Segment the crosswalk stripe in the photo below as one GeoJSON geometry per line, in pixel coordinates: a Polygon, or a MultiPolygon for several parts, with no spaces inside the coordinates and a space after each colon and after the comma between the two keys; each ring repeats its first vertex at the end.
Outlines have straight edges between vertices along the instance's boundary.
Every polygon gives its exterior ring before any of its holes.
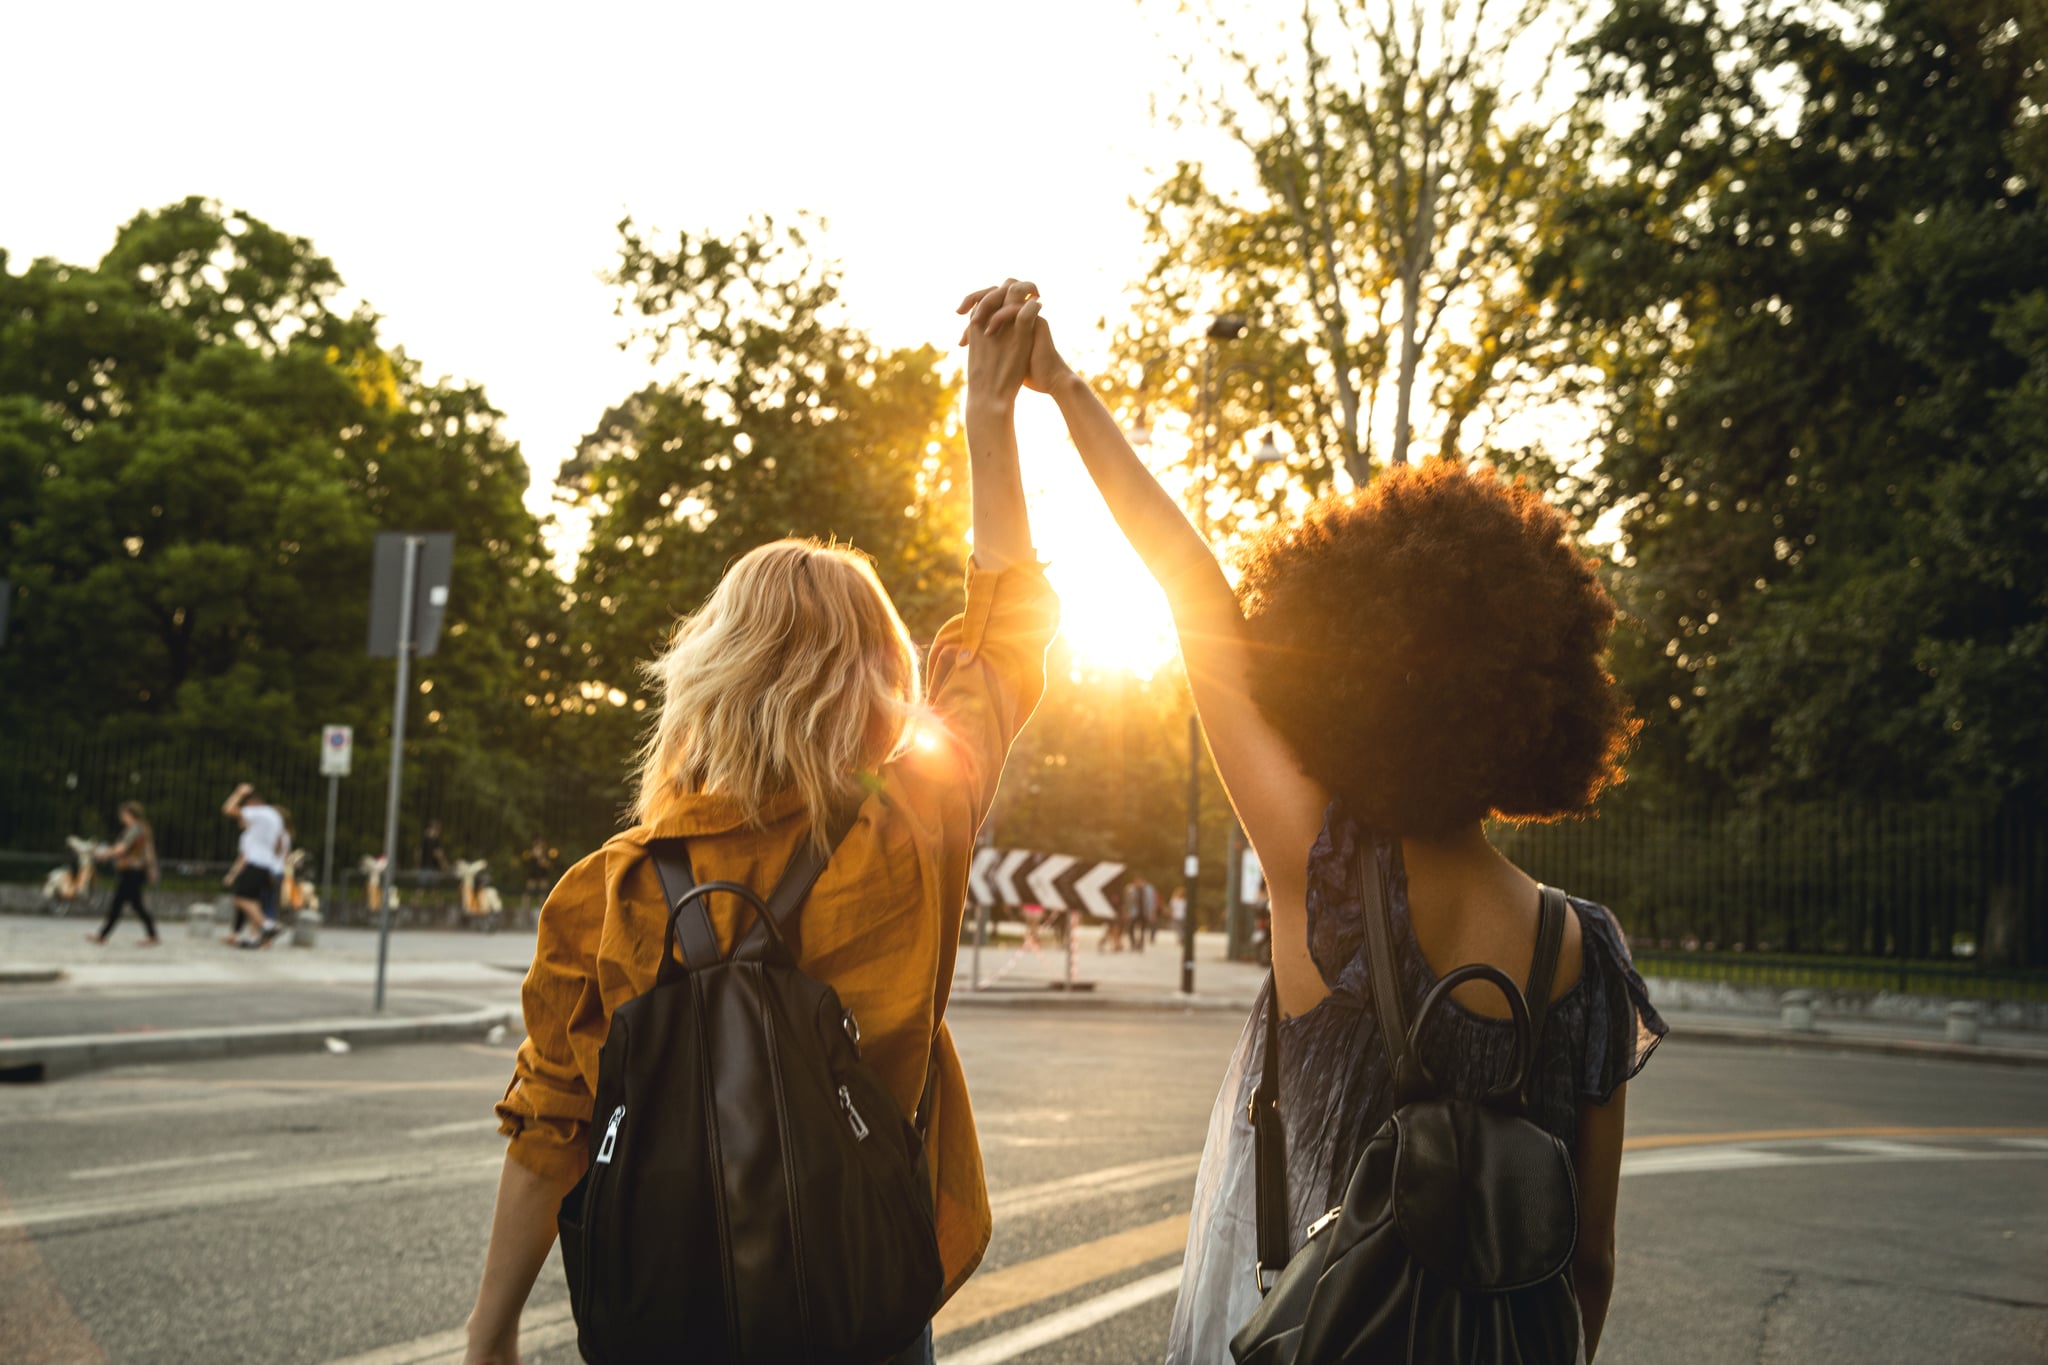
{"type": "Polygon", "coordinates": [[[1129,1192],[1192,1176],[1199,1165],[1200,1153],[1166,1157],[1084,1172],[1068,1177],[991,1194],[991,1211],[996,1218],[1015,1218],[1110,1193],[1129,1192]]]}
{"type": "Polygon", "coordinates": [[[1077,1334],[1150,1301],[1177,1292],[1182,1266],[1176,1265],[1009,1330],[940,1355],[945,1365],[999,1365],[1052,1343],[1077,1334]]]}
{"type": "Polygon", "coordinates": [[[1184,1213],[1000,1269],[977,1274],[943,1307],[934,1322],[935,1335],[940,1337],[1182,1250],[1185,1245],[1189,1216],[1184,1213]]]}
{"type": "Polygon", "coordinates": [[[226,1164],[252,1159],[257,1155],[252,1149],[169,1158],[126,1164],[74,1170],[68,1173],[69,1178],[75,1180],[103,1179],[131,1175],[156,1173],[189,1168],[195,1166],[226,1164]]]}
{"type": "MultiPolygon", "coordinates": [[[[459,1365],[467,1349],[466,1332],[458,1327],[331,1362],[326,1365],[459,1365]]],[[[575,1338],[575,1328],[569,1303],[565,1300],[526,1310],[522,1318],[519,1344],[522,1354],[572,1342],[575,1338]]]]}

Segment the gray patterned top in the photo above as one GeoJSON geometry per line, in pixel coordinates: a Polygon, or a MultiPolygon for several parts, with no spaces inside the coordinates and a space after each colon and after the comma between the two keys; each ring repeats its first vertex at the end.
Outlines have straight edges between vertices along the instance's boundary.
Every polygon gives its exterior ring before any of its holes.
{"type": "MultiPolygon", "coordinates": [[[[1332,992],[1312,1010],[1281,1025],[1281,1107],[1286,1129],[1290,1224],[1297,1248],[1308,1225],[1338,1201],[1365,1142],[1391,1114],[1390,1067],[1370,1004],[1361,896],[1355,882],[1357,849],[1369,842],[1385,879],[1395,953],[1411,1019],[1436,979],[1412,934],[1400,839],[1362,827],[1334,802],[1308,860],[1307,913],[1311,952],[1332,992]]],[[[1228,1339],[1257,1305],[1253,1140],[1245,1111],[1263,1059],[1265,1006],[1262,992],[1233,1055],[1212,1113],[1197,1180],[1182,1279],[1169,1337],[1168,1365],[1229,1365],[1228,1339]]],[[[1538,1050],[1537,1122],[1573,1146],[1580,1104],[1605,1102],[1642,1067],[1667,1028],[1649,1001],[1620,928],[1605,907],[1573,898],[1585,945],[1580,978],[1552,1006],[1538,1050]]],[[[1512,1069],[1515,1035],[1509,1021],[1474,1014],[1450,1000],[1435,1013],[1419,1049],[1432,1074],[1456,1093],[1476,1096],[1506,1077],[1512,1069]]]]}

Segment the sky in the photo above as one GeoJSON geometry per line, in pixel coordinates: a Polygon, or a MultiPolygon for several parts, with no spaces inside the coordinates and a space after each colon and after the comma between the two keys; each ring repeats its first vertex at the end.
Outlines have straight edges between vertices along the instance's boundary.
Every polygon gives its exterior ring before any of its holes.
{"type": "MultiPolygon", "coordinates": [[[[1028,6],[910,0],[603,3],[548,7],[496,4],[158,4],[16,5],[0,9],[0,126],[10,130],[8,173],[0,190],[0,240],[19,267],[38,255],[92,263],[134,213],[200,193],[312,240],[427,373],[483,383],[536,474],[530,504],[545,513],[553,470],[608,406],[648,380],[646,361],[619,352],[624,329],[598,276],[613,261],[621,217],[671,231],[732,229],[753,213],[822,215],[854,319],[887,345],[956,342],[955,303],[968,288],[1012,274],[1036,280],[1063,346],[1081,367],[1102,355],[1096,319],[1116,313],[1124,286],[1143,269],[1140,221],[1128,204],[1192,144],[1152,112],[1172,103],[1180,77],[1156,25],[1171,8],[1114,0],[1040,0],[1028,6]]],[[[1163,605],[1079,474],[1050,405],[1033,397],[1019,414],[1038,539],[1068,602],[1068,633],[1085,657],[1148,668],[1171,653],[1163,605]]]]}

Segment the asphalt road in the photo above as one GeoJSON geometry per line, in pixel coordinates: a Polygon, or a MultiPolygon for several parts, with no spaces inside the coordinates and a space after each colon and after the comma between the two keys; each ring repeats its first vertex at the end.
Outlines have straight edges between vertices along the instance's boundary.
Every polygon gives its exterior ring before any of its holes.
{"type": "MultiPolygon", "coordinates": [[[[459,1359],[459,1332],[482,1253],[500,1147],[487,1110],[507,1077],[510,1049],[454,1044],[132,1069],[38,1086],[0,1087],[0,1360],[32,1362],[417,1362],[459,1359]]],[[[1672,1042],[1630,1091],[1632,1149],[1623,1188],[1619,1285],[1601,1362],[2037,1362],[2048,1358],[2048,1072],[1672,1042]]],[[[940,1360],[960,1364],[1157,1361],[1163,1348],[1193,1167],[1213,1092],[1240,1021],[1213,1012],[956,1010],[998,1210],[995,1242],[981,1271],[940,1320],[940,1360]]],[[[550,1264],[527,1311],[527,1361],[574,1361],[559,1266],[550,1264]]]]}

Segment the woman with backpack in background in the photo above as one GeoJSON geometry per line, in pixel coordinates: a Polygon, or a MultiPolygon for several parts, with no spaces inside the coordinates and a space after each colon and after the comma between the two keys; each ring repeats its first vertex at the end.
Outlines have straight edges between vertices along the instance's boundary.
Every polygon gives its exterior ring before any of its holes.
{"type": "MultiPolygon", "coordinates": [[[[1585,813],[1613,782],[1636,726],[1604,665],[1615,608],[1559,516],[1531,490],[1443,462],[1382,470],[1367,489],[1327,498],[1254,544],[1236,590],[1086,383],[1061,360],[1041,320],[1027,383],[1055,397],[1088,470],[1118,523],[1168,596],[1192,690],[1219,775],[1269,880],[1273,976],[1239,1043],[1214,1109],[1199,1173],[1167,1359],[1177,1363],[1472,1359],[1565,1360],[1594,1353],[1611,1299],[1625,1088],[1664,1031],[1608,910],[1543,888],[1488,844],[1483,818],[1547,820],[1585,813]],[[1540,1261],[1542,1303],[1505,1294],[1431,1298],[1426,1274],[1410,1274],[1384,1305],[1376,1275],[1425,1259],[1428,1215],[1351,1229],[1352,1247],[1396,1235],[1408,1243],[1310,1302],[1317,1267],[1303,1248],[1363,1192],[1359,1173],[1392,1185],[1396,1172],[1366,1160],[1401,1135],[1389,1115],[1433,1087],[1466,1104],[1456,1122],[1497,1123],[1476,1101],[1516,1111],[1515,1166],[1535,1171],[1550,1218],[1447,1230],[1443,1252],[1540,1261]],[[1426,1000],[1427,1025],[1385,1037],[1377,1015],[1413,1020],[1426,1000]],[[1273,1285],[1281,1266],[1297,1256],[1311,1276],[1273,1285]],[[1534,1053],[1522,1086],[1509,1090],[1529,1035],[1534,1053]],[[1500,993],[1468,978],[1497,971],[1500,993]],[[1474,1344],[1514,1337],[1498,1354],[1474,1344]],[[1430,993],[1455,972],[1448,1000],[1430,993]]],[[[1455,1152],[1443,1169],[1452,1184],[1473,1174],[1455,1152]]]]}
{"type": "MultiPolygon", "coordinates": [[[[519,1313],[556,1235],[558,1206],[594,1162],[608,1162],[625,1107],[592,1132],[601,1053],[623,1007],[658,993],[676,965],[666,946],[674,921],[666,859],[683,847],[696,885],[735,884],[764,893],[787,868],[838,843],[785,934],[800,970],[835,989],[862,1057],[905,1119],[921,1119],[942,1282],[931,1312],[971,1274],[987,1246],[992,1218],[964,1077],[943,1017],[953,976],[976,832],[992,800],[1009,746],[1039,700],[1058,607],[1032,549],[1011,417],[1037,309],[1034,287],[1011,280],[969,326],[967,426],[975,540],[963,612],[938,633],[924,682],[905,627],[864,556],[815,541],[781,540],[740,557],[649,670],[660,701],[640,762],[634,826],[567,872],[542,908],[535,959],[522,989],[527,1035],[498,1113],[509,1142],[481,1287],[468,1326],[470,1363],[516,1361],[519,1313]],[[987,323],[1023,322],[991,338],[987,323]]],[[[703,900],[717,944],[682,955],[691,972],[759,927],[736,894],[703,900]]],[[[728,1248],[727,1262],[640,1267],[684,1291],[761,1262],[757,1249],[728,1248]]],[[[902,1125],[870,1110],[862,1116],[841,1085],[854,1150],[902,1125]]],[[[766,1171],[758,1192],[738,1187],[719,1209],[782,1198],[778,1171],[766,1171]]],[[[726,1358],[678,1339],[634,1358],[726,1358]]],[[[929,1313],[921,1331],[893,1360],[931,1361],[929,1313]]],[[[804,1312],[792,1266],[783,1314],[804,1312]]]]}
{"type": "Polygon", "coordinates": [[[159,946],[161,942],[155,924],[144,903],[143,894],[146,885],[158,879],[158,864],[152,829],[139,802],[131,801],[122,802],[118,812],[124,830],[117,841],[96,851],[97,856],[111,861],[117,874],[117,884],[105,920],[98,933],[86,935],[95,945],[106,943],[123,909],[131,905],[144,926],[145,936],[140,942],[141,946],[159,946]]]}

